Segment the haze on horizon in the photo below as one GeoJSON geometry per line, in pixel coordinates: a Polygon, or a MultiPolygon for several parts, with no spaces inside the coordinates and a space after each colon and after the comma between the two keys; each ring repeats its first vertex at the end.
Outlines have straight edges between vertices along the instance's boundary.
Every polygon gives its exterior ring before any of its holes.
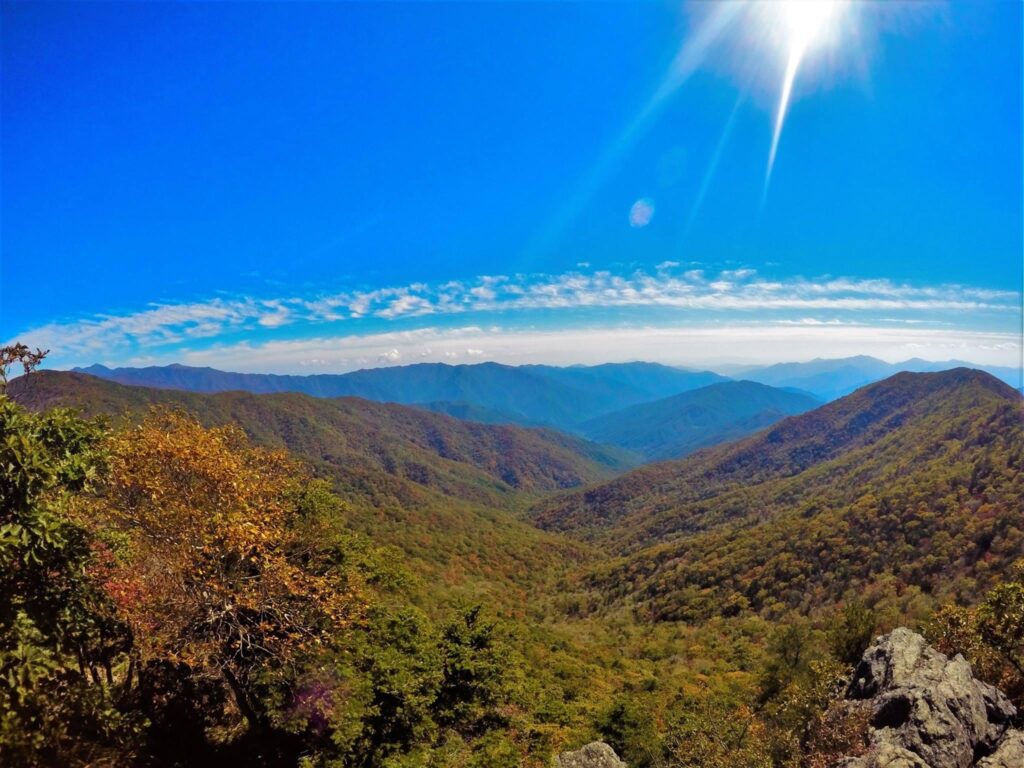
{"type": "Polygon", "coordinates": [[[770,3],[451,5],[443,14],[413,4],[116,4],[3,2],[0,338],[52,349],[49,366],[186,364],[249,372],[325,373],[418,362],[586,364],[638,360],[706,368],[867,355],[895,363],[912,357],[1020,367],[1022,308],[1022,6],[1018,3],[816,3],[770,3]]]}

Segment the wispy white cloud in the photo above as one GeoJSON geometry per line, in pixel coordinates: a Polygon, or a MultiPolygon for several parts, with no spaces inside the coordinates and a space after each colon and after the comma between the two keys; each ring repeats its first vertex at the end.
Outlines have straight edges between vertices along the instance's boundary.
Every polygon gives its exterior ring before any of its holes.
{"type": "MultiPolygon", "coordinates": [[[[640,308],[680,312],[680,319],[692,324],[745,320],[756,314],[759,321],[806,325],[865,322],[867,314],[901,315],[892,322],[938,322],[957,317],[969,320],[974,313],[998,314],[1011,320],[1021,312],[1019,293],[960,285],[919,286],[886,280],[843,277],[769,279],[746,267],[713,273],[692,269],[681,271],[678,262],[662,262],[653,273],[641,270],[622,275],[607,271],[574,271],[561,274],[488,275],[466,280],[345,291],[306,297],[216,298],[203,302],[152,305],[136,312],[63,320],[18,333],[25,342],[53,349],[58,359],[82,362],[100,359],[116,360],[166,354],[179,355],[227,338],[263,341],[288,328],[288,335],[322,335],[326,325],[335,336],[347,333],[346,322],[387,324],[400,319],[473,315],[473,321],[494,312],[517,312],[528,318],[531,311],[558,312],[562,310],[640,308]],[[813,313],[829,313],[832,317],[813,317],[813,313]]],[[[486,345],[462,345],[461,350],[445,350],[463,356],[486,349],[486,345]]],[[[389,362],[392,347],[374,352],[368,359],[389,362]]]]}
{"type": "Polygon", "coordinates": [[[558,309],[578,307],[671,307],[702,310],[772,310],[776,309],[958,311],[986,309],[1014,309],[1019,295],[1009,291],[997,291],[954,285],[920,287],[883,280],[859,280],[847,278],[819,280],[793,279],[778,281],[759,279],[753,269],[728,270],[710,278],[701,271],[690,270],[678,275],[668,274],[668,264],[663,264],[655,275],[642,271],[620,276],[606,271],[565,273],[560,275],[487,276],[472,283],[454,282],[436,286],[422,284],[364,292],[347,292],[316,299],[303,305],[311,319],[331,319],[348,316],[373,316],[389,319],[398,317],[518,309],[558,309]]]}

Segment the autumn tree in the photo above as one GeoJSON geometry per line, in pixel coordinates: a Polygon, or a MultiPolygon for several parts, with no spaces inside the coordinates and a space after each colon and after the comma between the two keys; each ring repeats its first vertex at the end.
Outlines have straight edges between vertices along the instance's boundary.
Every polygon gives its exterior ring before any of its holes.
{"type": "Polygon", "coordinates": [[[272,716],[258,688],[274,670],[286,679],[295,672],[302,659],[314,655],[346,631],[359,604],[351,584],[329,568],[304,567],[315,554],[300,538],[304,471],[284,453],[253,447],[240,430],[231,426],[206,428],[189,416],[174,412],[154,412],[140,424],[114,434],[110,441],[109,472],[102,495],[82,506],[79,514],[104,536],[113,555],[103,574],[104,586],[133,632],[136,663],[178,662],[199,673],[219,677],[227,686],[240,713],[254,730],[271,729],[272,716]]]}

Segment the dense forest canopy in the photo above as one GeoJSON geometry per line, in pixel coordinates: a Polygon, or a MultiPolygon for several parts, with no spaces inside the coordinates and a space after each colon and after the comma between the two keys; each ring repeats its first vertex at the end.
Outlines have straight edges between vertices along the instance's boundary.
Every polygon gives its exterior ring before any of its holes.
{"type": "Polygon", "coordinates": [[[692,619],[749,609],[777,616],[792,608],[804,612],[841,601],[848,593],[892,589],[968,601],[1000,578],[1024,549],[1021,501],[1024,496],[1024,435],[1019,394],[984,373],[959,369],[939,374],[901,374],[809,413],[786,420],[752,438],[706,451],[688,461],[645,467],[614,481],[542,502],[533,513],[542,525],[606,543],[619,557],[600,564],[585,577],[603,601],[627,602],[653,619],[692,619]]]}

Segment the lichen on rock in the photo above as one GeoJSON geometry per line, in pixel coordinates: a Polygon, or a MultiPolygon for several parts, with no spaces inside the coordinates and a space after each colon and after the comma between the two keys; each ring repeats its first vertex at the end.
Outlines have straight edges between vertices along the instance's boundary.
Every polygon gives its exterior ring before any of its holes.
{"type": "Polygon", "coordinates": [[[833,768],[1024,768],[1024,744],[1020,732],[1010,728],[1018,712],[998,689],[974,678],[969,663],[960,654],[950,659],[927,644],[923,637],[903,627],[875,639],[858,664],[845,694],[846,704],[860,702],[870,707],[870,750],[862,756],[843,759],[833,764],[833,768]]]}
{"type": "Polygon", "coordinates": [[[564,752],[556,758],[555,768],[626,768],[626,764],[620,760],[612,748],[604,742],[593,742],[576,751],[564,752]]]}

